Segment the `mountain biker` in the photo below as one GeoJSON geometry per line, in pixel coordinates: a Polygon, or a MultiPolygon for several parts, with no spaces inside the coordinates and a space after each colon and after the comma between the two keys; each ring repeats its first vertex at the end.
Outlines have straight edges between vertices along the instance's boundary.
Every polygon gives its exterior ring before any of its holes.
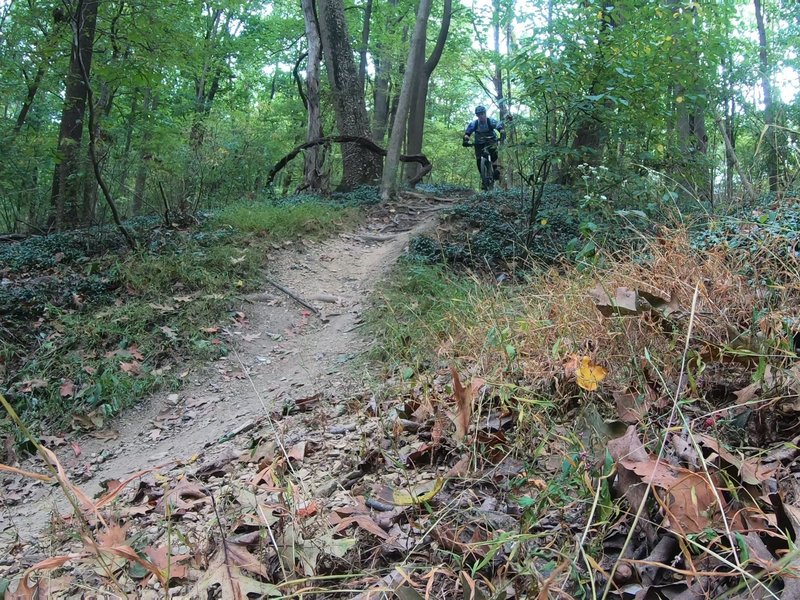
{"type": "Polygon", "coordinates": [[[484,105],[478,105],[475,109],[476,119],[469,123],[464,133],[462,145],[466,147],[469,146],[470,135],[475,134],[475,140],[474,144],[477,167],[480,174],[481,156],[484,148],[488,148],[492,163],[494,180],[499,180],[500,175],[497,164],[498,157],[497,146],[498,139],[494,131],[499,131],[501,141],[505,138],[504,125],[493,118],[487,118],[486,109],[484,105]]]}

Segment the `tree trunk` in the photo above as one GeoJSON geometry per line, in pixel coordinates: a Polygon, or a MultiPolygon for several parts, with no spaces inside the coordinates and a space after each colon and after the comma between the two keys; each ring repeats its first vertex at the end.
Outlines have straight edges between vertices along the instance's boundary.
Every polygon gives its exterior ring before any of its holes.
{"type": "MultiPolygon", "coordinates": [[[[103,118],[108,116],[111,110],[113,99],[113,93],[108,83],[104,81],[101,85],[100,97],[97,100],[94,110],[94,127],[93,134],[96,140],[103,140],[102,131],[102,124],[103,118]]],[[[83,205],[81,219],[82,223],[93,223],[96,211],[99,189],[98,183],[91,178],[87,178],[84,184],[83,205]]],[[[98,156],[98,161],[102,164],[105,158],[105,153],[101,156],[98,156]]],[[[94,151],[103,150],[103,148],[98,145],[94,151]]],[[[87,152],[86,159],[91,160],[87,152]]]]}
{"type": "Polygon", "coordinates": [[[733,182],[735,167],[733,159],[735,155],[736,142],[735,121],[735,113],[736,107],[735,102],[735,98],[731,97],[730,100],[725,102],[725,135],[729,141],[732,152],[726,152],[726,198],[729,203],[733,201],[733,182]]]}
{"type": "MultiPolygon", "coordinates": [[[[342,0],[319,0],[319,24],[324,57],[329,80],[333,93],[337,127],[340,134],[369,137],[369,124],[362,91],[359,82],[343,8],[342,0]]],[[[380,158],[358,146],[347,144],[342,147],[343,165],[343,176],[339,189],[351,189],[359,185],[371,183],[380,177],[381,169],[380,158]]]]}
{"type": "Polygon", "coordinates": [[[399,160],[401,147],[405,133],[409,110],[411,102],[411,93],[419,72],[423,69],[424,52],[427,24],[431,9],[432,0],[420,0],[404,75],[403,83],[398,102],[398,106],[389,141],[381,186],[381,198],[385,201],[394,196],[396,189],[396,176],[399,160]]]}
{"type": "Polygon", "coordinates": [[[370,32],[371,19],[373,0],[367,0],[364,11],[361,45],[359,52],[359,81],[363,95],[366,99],[366,79],[367,57],[370,32]]]}
{"type": "MultiPolygon", "coordinates": [[[[435,47],[430,56],[425,62],[421,75],[417,77],[413,87],[410,113],[408,121],[408,129],[406,147],[407,154],[418,154],[422,152],[422,146],[423,142],[427,99],[430,79],[441,58],[448,35],[452,14],[452,0],[444,0],[443,17],[435,47]]],[[[408,163],[406,167],[406,179],[410,181],[416,178],[421,167],[415,163],[408,163]]],[[[425,40],[423,39],[418,60],[424,60],[425,50],[425,40]]]]}
{"type": "Polygon", "coordinates": [[[500,43],[501,0],[494,0],[493,5],[493,32],[495,69],[492,81],[495,91],[495,95],[499,110],[499,117],[501,121],[505,119],[507,110],[504,99],[503,81],[501,64],[500,43]]]}
{"type": "MultiPolygon", "coordinates": [[[[592,102],[591,106],[580,116],[576,119],[577,123],[575,136],[572,146],[578,155],[577,162],[593,165],[598,165],[602,160],[604,140],[607,136],[607,127],[603,120],[604,108],[608,108],[608,101],[601,103],[592,102]]],[[[606,38],[612,26],[609,12],[614,9],[613,2],[609,1],[599,12],[599,17],[601,21],[593,62],[596,72],[594,78],[589,87],[589,95],[594,96],[603,93],[601,82],[603,78],[603,71],[606,67],[605,50],[607,42],[606,38]]],[[[574,166],[573,161],[566,161],[566,168],[562,172],[560,176],[562,183],[567,183],[573,175],[571,171],[574,166]]]]}
{"type": "Polygon", "coordinates": [[[157,109],[157,98],[153,96],[151,88],[147,88],[144,95],[142,112],[143,116],[142,131],[139,150],[139,163],[135,180],[133,200],[133,214],[138,215],[142,214],[144,201],[149,162],[152,158],[150,144],[152,133],[149,117],[157,109]]]}
{"type": "Polygon", "coordinates": [[[65,99],[61,120],[57,153],[59,158],[54,172],[52,193],[51,197],[55,229],[62,230],[79,226],[79,192],[80,188],[81,146],[86,109],[87,87],[82,76],[82,67],[90,74],[97,14],[98,0],[76,0],[70,20],[72,28],[72,47],[66,83],[65,99]]]}
{"type": "Polygon", "coordinates": [[[761,0],[754,0],[754,7],[759,40],[759,57],[764,106],[764,117],[766,134],[764,137],[767,143],[767,167],[769,190],[773,192],[778,192],[778,153],[775,124],[775,117],[770,76],[770,70],[764,12],[764,8],[761,0]]]}
{"type": "MultiPolygon", "coordinates": [[[[317,20],[314,10],[313,0],[301,0],[305,23],[305,29],[308,48],[306,83],[307,115],[307,141],[323,137],[320,107],[320,70],[322,51],[317,20]]],[[[323,152],[320,147],[316,146],[306,150],[304,164],[304,186],[315,191],[321,191],[327,187],[323,169],[323,152]]]]}
{"type": "Polygon", "coordinates": [[[20,132],[27,118],[29,112],[42,80],[47,70],[46,66],[40,65],[32,82],[29,82],[27,86],[28,90],[27,95],[18,115],[14,128],[14,132],[15,134],[20,132]]]}
{"type": "Polygon", "coordinates": [[[374,109],[373,138],[377,143],[382,143],[385,137],[389,113],[389,90],[392,65],[388,55],[374,62],[376,70],[374,85],[374,109]]]}

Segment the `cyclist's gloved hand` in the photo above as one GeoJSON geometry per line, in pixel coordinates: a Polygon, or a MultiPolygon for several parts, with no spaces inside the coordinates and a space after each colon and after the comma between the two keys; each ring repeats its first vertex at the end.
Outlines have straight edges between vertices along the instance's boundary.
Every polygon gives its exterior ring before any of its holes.
{"type": "Polygon", "coordinates": [[[463,138],[462,145],[462,146],[467,147],[469,146],[469,137],[465,135],[463,138]]]}

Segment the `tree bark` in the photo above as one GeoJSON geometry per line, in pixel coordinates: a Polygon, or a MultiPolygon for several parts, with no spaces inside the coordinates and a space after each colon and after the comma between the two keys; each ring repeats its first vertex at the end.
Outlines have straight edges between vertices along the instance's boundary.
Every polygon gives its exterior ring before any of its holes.
{"type": "MultiPolygon", "coordinates": [[[[314,10],[313,0],[301,0],[305,23],[305,28],[308,50],[306,81],[307,119],[307,133],[306,140],[309,141],[323,137],[320,104],[320,71],[322,50],[317,20],[314,10]]],[[[315,146],[308,149],[305,154],[304,165],[304,186],[315,191],[321,191],[328,186],[323,169],[323,154],[319,146],[315,146]]]]}
{"type": "MultiPolygon", "coordinates": [[[[391,82],[391,76],[393,64],[390,52],[379,43],[377,47],[377,53],[374,60],[375,64],[375,76],[373,90],[373,103],[374,107],[372,137],[377,143],[382,143],[385,137],[389,118],[391,82]]],[[[397,0],[388,0],[388,6],[397,7],[397,0]]]]}
{"type": "Polygon", "coordinates": [[[367,57],[370,33],[371,19],[373,0],[367,0],[364,11],[363,24],[361,40],[361,46],[359,52],[359,83],[361,87],[362,93],[366,99],[366,79],[367,57]]]}
{"type": "Polygon", "coordinates": [[[81,152],[80,152],[86,111],[87,87],[82,74],[82,68],[90,74],[97,14],[98,0],[76,0],[72,7],[73,11],[70,17],[70,23],[72,27],[72,47],[66,83],[65,100],[62,112],[57,153],[59,158],[54,173],[51,199],[56,230],[62,230],[79,226],[79,203],[81,152]]]}
{"type": "MultiPolygon", "coordinates": [[[[421,153],[424,136],[424,132],[427,98],[430,79],[441,58],[448,35],[452,16],[452,0],[445,0],[443,16],[437,39],[436,44],[430,56],[425,62],[421,75],[417,78],[412,93],[412,100],[408,124],[408,129],[406,145],[407,154],[416,154],[421,153]]],[[[410,181],[416,178],[421,167],[416,164],[408,164],[406,168],[406,179],[410,181]]],[[[425,50],[425,40],[423,40],[419,61],[424,60],[425,50]]]]}
{"type": "Polygon", "coordinates": [[[759,40],[759,58],[764,105],[765,137],[767,141],[767,168],[769,191],[778,192],[778,154],[775,124],[775,117],[770,76],[770,69],[764,12],[764,8],[761,0],[754,0],[754,7],[759,40]]]}
{"type": "Polygon", "coordinates": [[[406,127],[411,100],[412,89],[419,72],[423,69],[424,52],[427,24],[431,10],[432,0],[420,0],[404,75],[403,83],[398,102],[398,107],[389,141],[381,185],[381,198],[385,201],[393,197],[396,192],[396,177],[402,143],[406,132],[406,127]]]}
{"type": "Polygon", "coordinates": [[[139,163],[134,185],[133,206],[133,215],[141,215],[144,204],[145,193],[149,162],[152,158],[150,146],[150,141],[152,133],[149,117],[157,108],[157,99],[153,94],[151,88],[146,88],[144,94],[142,115],[143,113],[142,133],[139,148],[139,163]]]}
{"type": "Polygon", "coordinates": [[[392,66],[391,61],[387,55],[382,58],[375,61],[375,65],[376,71],[374,85],[374,107],[373,138],[377,143],[382,143],[385,137],[389,113],[389,99],[390,77],[392,66]]]}
{"type": "Polygon", "coordinates": [[[729,138],[721,119],[718,116],[715,120],[717,126],[722,136],[728,158],[738,173],[743,186],[749,199],[754,202],[757,198],[755,191],[740,164],[730,139],[729,138]]]}
{"type": "MultiPolygon", "coordinates": [[[[362,91],[359,82],[343,8],[342,0],[319,0],[319,24],[324,58],[328,77],[333,93],[337,127],[340,134],[364,137],[369,137],[369,124],[362,91]]],[[[381,161],[377,156],[358,146],[347,144],[342,147],[343,165],[343,175],[339,189],[351,189],[359,185],[372,183],[379,178],[381,171],[381,161]]]]}
{"type": "Polygon", "coordinates": [[[499,117],[501,121],[505,119],[507,110],[505,105],[504,96],[500,49],[500,30],[501,0],[494,0],[493,5],[493,32],[495,68],[494,74],[492,80],[495,91],[495,95],[499,110],[499,117]]]}
{"type": "Polygon", "coordinates": [[[24,101],[17,118],[14,128],[14,133],[16,134],[20,132],[26,120],[42,80],[45,74],[47,69],[45,65],[40,65],[32,82],[28,82],[27,87],[28,89],[25,101],[24,101]]]}

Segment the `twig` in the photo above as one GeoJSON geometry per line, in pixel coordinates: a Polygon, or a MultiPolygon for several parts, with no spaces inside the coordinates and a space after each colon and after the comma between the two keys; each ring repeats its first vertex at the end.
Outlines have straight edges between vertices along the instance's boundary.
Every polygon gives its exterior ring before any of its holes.
{"type": "Polygon", "coordinates": [[[321,315],[318,309],[317,309],[306,301],[289,290],[285,288],[279,284],[269,279],[266,279],[266,282],[271,285],[314,313],[317,317],[321,316],[321,315]]]}

